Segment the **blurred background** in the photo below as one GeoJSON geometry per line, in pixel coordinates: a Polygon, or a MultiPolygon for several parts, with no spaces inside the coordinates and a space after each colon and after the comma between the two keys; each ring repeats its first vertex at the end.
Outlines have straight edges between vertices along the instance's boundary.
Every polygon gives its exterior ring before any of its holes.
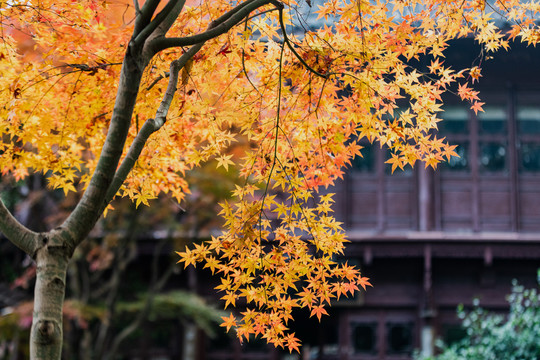
{"type": "MultiPolygon", "coordinates": [[[[511,292],[513,278],[527,288],[537,288],[537,270],[540,266],[540,60],[540,49],[514,44],[512,50],[488,61],[471,39],[454,42],[446,54],[446,65],[467,66],[474,64],[484,69],[478,87],[485,111],[475,114],[455,96],[446,98],[438,135],[459,146],[457,157],[433,171],[421,165],[391,174],[387,149],[366,143],[362,158],[357,158],[343,180],[327,191],[336,193],[335,213],[347,231],[350,240],[343,261],[359,266],[375,287],[335,303],[321,322],[309,318],[309,311],[298,311],[292,326],[303,343],[301,354],[288,354],[257,339],[242,345],[220,327],[223,306],[213,288],[217,284],[207,271],[179,266],[174,252],[220,231],[219,202],[227,198],[237,179],[236,173],[216,170],[214,164],[189,172],[192,193],[181,207],[165,196],[151,202],[151,207],[136,207],[127,200],[115,201],[114,208],[78,250],[70,266],[64,315],[65,359],[181,359],[185,360],[372,359],[402,360],[433,355],[437,338],[452,344],[467,335],[455,310],[461,304],[468,310],[477,300],[484,309],[503,314],[510,308],[505,297],[511,292]]],[[[0,237],[0,360],[26,359],[35,271],[33,262],[9,242],[0,237]]],[[[1,177],[0,190],[6,203],[20,221],[35,231],[49,230],[61,222],[76,202],[76,195],[47,190],[44,177],[35,174],[23,182],[1,177]]],[[[428,60],[414,65],[420,68],[428,66],[428,60]]]]}

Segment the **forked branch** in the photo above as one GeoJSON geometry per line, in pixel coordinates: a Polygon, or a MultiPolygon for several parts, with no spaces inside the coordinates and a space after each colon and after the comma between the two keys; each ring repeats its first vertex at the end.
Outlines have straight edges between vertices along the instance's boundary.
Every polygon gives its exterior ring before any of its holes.
{"type": "Polygon", "coordinates": [[[139,33],[134,34],[134,39],[133,41],[136,46],[142,46],[147,39],[151,36],[158,27],[162,27],[159,35],[163,36],[168,31],[170,27],[174,22],[180,13],[185,3],[185,0],[169,0],[165,7],[145,26],[141,29],[139,33]]]}
{"type": "Polygon", "coordinates": [[[155,119],[150,119],[146,120],[141,129],[135,138],[125,157],[117,171],[108,189],[104,205],[104,209],[110,203],[118,191],[132,169],[140,155],[148,139],[153,133],[157,131],[165,124],[168,111],[174,97],[177,87],[180,69],[181,71],[187,63],[202,47],[204,43],[200,43],[192,47],[178,59],[172,62],[170,66],[169,79],[167,88],[156,114],[155,119]]]}
{"type": "Polygon", "coordinates": [[[164,37],[154,39],[149,45],[155,53],[169,48],[176,47],[189,46],[205,42],[209,40],[217,37],[229,31],[230,29],[239,24],[252,12],[257,9],[271,3],[273,0],[252,0],[241,4],[231,10],[212,22],[207,30],[204,32],[193,36],[168,38],[164,37]]]}

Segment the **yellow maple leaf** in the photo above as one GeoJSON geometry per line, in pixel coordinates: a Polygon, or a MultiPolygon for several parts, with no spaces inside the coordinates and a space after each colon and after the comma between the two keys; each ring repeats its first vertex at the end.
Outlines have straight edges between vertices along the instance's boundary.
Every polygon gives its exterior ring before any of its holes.
{"type": "Polygon", "coordinates": [[[217,162],[217,167],[218,169],[221,165],[222,166],[224,167],[227,172],[228,170],[229,165],[234,165],[234,163],[231,159],[231,157],[234,155],[223,155],[216,158],[217,162]]]}

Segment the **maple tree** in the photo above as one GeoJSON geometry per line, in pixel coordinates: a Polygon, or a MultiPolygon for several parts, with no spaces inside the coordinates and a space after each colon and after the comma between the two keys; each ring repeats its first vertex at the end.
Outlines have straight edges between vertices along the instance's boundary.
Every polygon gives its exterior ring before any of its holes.
{"type": "Polygon", "coordinates": [[[357,270],[334,259],[343,252],[346,237],[339,223],[331,215],[332,194],[319,194],[318,189],[332,185],[355,156],[362,156],[359,141],[366,138],[388,147],[392,154],[388,162],[393,170],[422,161],[429,167],[455,155],[454,148],[435,136],[443,92],[453,91],[477,113],[483,106],[471,84],[481,76],[481,64],[471,64],[471,68],[455,69],[444,65],[443,54],[451,39],[474,36],[487,54],[508,46],[514,38],[535,45],[540,38],[535,19],[540,9],[538,1],[498,0],[490,4],[483,0],[442,1],[438,0],[341,1],[331,0],[319,3],[271,0],[221,1],[150,0],[131,3],[113,0],[0,1],[0,91],[2,102],[0,109],[0,166],[3,176],[19,181],[36,172],[46,175],[50,187],[83,194],[67,219],[49,232],[35,233],[18,222],[0,201],[0,231],[37,262],[34,315],[30,344],[32,359],[59,359],[62,339],[61,317],[68,261],[116,196],[129,197],[139,206],[165,192],[180,203],[190,189],[184,175],[187,170],[211,160],[224,169],[237,165],[243,183],[233,193],[233,199],[223,204],[224,234],[178,254],[185,265],[200,263],[221,277],[220,290],[227,306],[246,306],[245,312],[224,318],[226,329],[235,328],[240,340],[255,335],[290,350],[298,350],[299,341],[286,327],[294,307],[309,307],[312,316],[321,317],[332,299],[347,295],[370,284],[357,270]],[[248,142],[250,149],[240,154],[230,151],[236,141],[248,142]],[[328,21],[321,26],[311,26],[310,12],[328,21]],[[427,69],[413,64],[421,58],[432,59],[427,69]],[[499,16],[511,24],[505,29],[498,28],[499,16]]]}
{"type": "MultiPolygon", "coordinates": [[[[150,201],[151,207],[137,206],[128,199],[117,200],[114,204],[115,210],[98,224],[102,237],[88,239],[76,249],[68,268],[67,287],[63,310],[64,339],[63,344],[63,357],[71,359],[114,359],[117,353],[125,351],[127,343],[132,351],[140,350],[143,357],[146,347],[133,347],[134,343],[141,344],[141,340],[136,331],[142,327],[157,326],[162,330],[171,331],[171,324],[181,322],[187,330],[192,324],[211,336],[218,329],[213,326],[223,312],[210,307],[198,296],[185,291],[164,291],[173,274],[177,275],[183,271],[174,262],[175,253],[163,254],[164,248],[175,248],[196,240],[200,231],[219,227],[220,219],[214,216],[218,201],[228,198],[236,177],[234,172],[226,172],[210,163],[186,173],[186,178],[194,187],[182,204],[182,208],[164,196],[150,201]],[[139,247],[149,241],[137,234],[168,233],[161,239],[152,239],[153,254],[142,255],[139,247]],[[141,274],[150,274],[149,279],[141,278],[141,274]],[[157,265],[166,263],[166,268],[157,265]]],[[[13,350],[0,352],[0,359],[16,357],[17,348],[24,352],[22,358],[28,358],[28,337],[32,319],[31,289],[35,278],[35,264],[7,244],[0,244],[0,307],[4,306],[0,320],[0,348],[13,350]],[[7,298],[9,307],[5,308],[7,298]],[[23,274],[15,278],[14,274],[23,274]]],[[[19,182],[5,202],[16,202],[15,216],[25,223],[30,219],[40,220],[32,226],[41,226],[49,220],[52,227],[77,198],[77,194],[72,193],[66,198],[59,198],[61,191],[47,191],[40,175],[35,175],[27,182],[19,182]]],[[[189,288],[196,285],[193,281],[189,281],[189,288]]],[[[170,349],[172,357],[176,350],[170,349]]]]}

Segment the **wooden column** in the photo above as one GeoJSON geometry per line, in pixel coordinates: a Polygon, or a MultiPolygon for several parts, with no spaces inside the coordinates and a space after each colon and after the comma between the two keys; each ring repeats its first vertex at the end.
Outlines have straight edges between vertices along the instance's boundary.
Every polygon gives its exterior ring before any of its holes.
{"type": "Polygon", "coordinates": [[[517,130],[516,101],[515,91],[511,83],[507,88],[508,94],[507,119],[509,160],[510,188],[510,205],[511,223],[510,221],[511,230],[516,231],[520,231],[519,197],[518,156],[517,152],[518,148],[517,130]]]}
{"type": "Polygon", "coordinates": [[[423,166],[419,166],[418,169],[418,231],[430,231],[434,229],[434,212],[435,210],[433,204],[433,172],[431,169],[427,169],[423,166]]]}
{"type": "Polygon", "coordinates": [[[420,310],[422,318],[420,335],[421,337],[421,351],[424,356],[432,356],[434,352],[434,341],[435,337],[433,323],[433,319],[436,315],[435,305],[433,296],[432,283],[432,254],[431,245],[427,244],[424,248],[424,262],[423,285],[423,303],[420,310]]]}

